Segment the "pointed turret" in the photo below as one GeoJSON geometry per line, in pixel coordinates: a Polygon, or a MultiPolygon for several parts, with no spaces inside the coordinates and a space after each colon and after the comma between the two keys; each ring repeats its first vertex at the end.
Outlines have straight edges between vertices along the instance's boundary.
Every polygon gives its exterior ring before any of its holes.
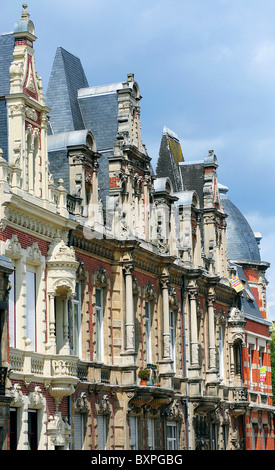
{"type": "Polygon", "coordinates": [[[164,127],[159,153],[159,158],[157,164],[156,173],[158,178],[169,177],[172,184],[173,190],[175,192],[181,191],[183,189],[182,187],[179,168],[178,165],[179,163],[184,161],[181,146],[177,135],[172,131],[166,127],[164,127]]]}
{"type": "Polygon", "coordinates": [[[88,82],[83,69],[81,62],[78,57],[71,54],[61,47],[58,47],[56,53],[49,81],[46,98],[47,104],[51,109],[50,118],[50,133],[55,134],[85,129],[78,102],[78,89],[88,87],[88,82]]]}

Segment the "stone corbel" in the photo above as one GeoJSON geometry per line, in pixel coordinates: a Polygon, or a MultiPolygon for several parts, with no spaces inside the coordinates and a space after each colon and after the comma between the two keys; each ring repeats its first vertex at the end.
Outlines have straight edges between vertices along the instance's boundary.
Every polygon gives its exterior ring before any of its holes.
{"type": "Polygon", "coordinates": [[[149,280],[145,287],[145,296],[146,300],[152,301],[156,299],[156,293],[154,289],[153,283],[150,281],[149,280]]]}
{"type": "Polygon", "coordinates": [[[133,291],[133,295],[137,295],[139,291],[138,283],[136,278],[133,274],[132,279],[133,291]]]}
{"type": "Polygon", "coordinates": [[[11,406],[14,406],[19,407],[23,406],[24,401],[23,398],[23,394],[21,390],[21,386],[19,384],[15,383],[11,389],[11,395],[12,399],[11,406]]]}
{"type": "Polygon", "coordinates": [[[167,409],[165,413],[167,417],[167,420],[174,421],[181,420],[182,418],[182,414],[178,401],[170,399],[170,404],[167,409]]]}
{"type": "Polygon", "coordinates": [[[76,278],[78,281],[82,281],[86,279],[86,275],[84,263],[82,260],[78,260],[79,262],[79,264],[76,273],[76,278]]]}
{"type": "Polygon", "coordinates": [[[22,249],[22,248],[19,242],[17,235],[13,234],[11,238],[12,239],[7,240],[6,245],[5,255],[13,259],[18,259],[22,257],[23,256],[22,249]]]}
{"type": "Polygon", "coordinates": [[[89,410],[88,402],[86,396],[87,395],[83,392],[81,392],[78,397],[74,399],[73,406],[74,412],[79,413],[87,413],[89,410]]]}
{"type": "Polygon", "coordinates": [[[29,394],[29,403],[31,408],[38,409],[42,408],[44,403],[44,400],[41,389],[39,386],[36,386],[34,390],[34,391],[29,394]]]}
{"type": "Polygon", "coordinates": [[[169,306],[171,310],[178,310],[179,308],[179,303],[176,296],[176,292],[174,288],[170,288],[169,291],[169,306]]]}
{"type": "Polygon", "coordinates": [[[97,415],[109,415],[111,412],[111,406],[110,404],[108,395],[103,395],[95,405],[95,407],[97,415]]]}
{"type": "Polygon", "coordinates": [[[106,287],[108,283],[108,279],[105,268],[101,266],[98,269],[98,270],[95,275],[95,283],[98,287],[102,288],[106,287]]]}

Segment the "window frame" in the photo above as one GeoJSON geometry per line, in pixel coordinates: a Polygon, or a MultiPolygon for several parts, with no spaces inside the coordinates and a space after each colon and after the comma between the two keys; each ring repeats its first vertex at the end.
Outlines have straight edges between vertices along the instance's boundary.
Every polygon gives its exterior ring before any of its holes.
{"type": "Polygon", "coordinates": [[[224,330],[222,325],[219,325],[218,329],[219,337],[219,374],[221,379],[224,379],[224,330]]]}
{"type": "Polygon", "coordinates": [[[27,338],[31,339],[31,347],[33,347],[34,351],[37,352],[37,275],[36,271],[35,266],[26,264],[26,332],[27,338]],[[28,281],[28,273],[34,274],[31,281],[31,285],[28,281]],[[31,288],[33,289],[32,296],[31,300],[30,297],[31,288]]]}
{"type": "Polygon", "coordinates": [[[104,303],[103,294],[103,289],[96,287],[95,290],[95,304],[96,326],[96,360],[99,362],[104,362],[104,310],[104,306],[103,301],[104,303]],[[100,292],[100,306],[98,305],[97,304],[97,291],[100,292]]]}
{"type": "Polygon", "coordinates": [[[78,298],[74,297],[72,301],[73,313],[73,351],[74,355],[77,355],[81,360],[82,358],[82,303],[82,295],[81,282],[76,281],[76,286],[75,290],[77,295],[78,293],[78,298]],[[76,307],[77,311],[74,311],[76,307]]]}
{"type": "Polygon", "coordinates": [[[151,303],[148,299],[145,302],[145,322],[146,342],[146,359],[147,363],[151,363],[152,361],[152,347],[151,328],[151,303]]]}
{"type": "Polygon", "coordinates": [[[108,434],[108,424],[109,416],[107,415],[100,415],[100,413],[97,417],[98,435],[98,450],[106,450],[107,448],[108,434]]]}
{"type": "Polygon", "coordinates": [[[173,363],[173,369],[175,372],[176,368],[176,313],[175,311],[170,309],[169,312],[169,327],[170,347],[170,358],[173,363]]]}
{"type": "Polygon", "coordinates": [[[9,343],[10,347],[16,348],[16,339],[17,341],[16,328],[17,323],[16,318],[16,270],[14,266],[14,270],[9,276],[9,280],[11,283],[11,289],[9,293],[9,301],[8,305],[9,309],[9,343]],[[11,343],[11,339],[12,337],[12,341],[11,343]]]}
{"type": "Polygon", "coordinates": [[[129,420],[129,424],[130,444],[130,450],[138,450],[139,446],[138,445],[138,418],[135,416],[130,416],[129,420]],[[134,430],[134,433],[131,431],[134,430]]]}
{"type": "Polygon", "coordinates": [[[179,448],[179,436],[178,423],[175,421],[170,421],[172,422],[167,422],[166,431],[166,444],[167,450],[178,450],[179,448]],[[168,437],[168,428],[170,428],[174,430],[172,437],[168,437]],[[172,446],[169,445],[172,444],[172,446]]]}

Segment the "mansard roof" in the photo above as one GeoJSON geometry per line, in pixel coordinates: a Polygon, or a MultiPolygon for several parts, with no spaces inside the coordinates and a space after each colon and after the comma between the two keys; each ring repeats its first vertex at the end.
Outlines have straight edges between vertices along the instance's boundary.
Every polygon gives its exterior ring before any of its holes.
{"type": "Polygon", "coordinates": [[[66,132],[84,129],[85,127],[82,117],[77,98],[78,89],[88,87],[88,82],[79,58],[68,52],[61,47],[58,47],[56,53],[49,81],[46,97],[47,106],[51,109],[50,116],[50,133],[56,134],[62,132],[66,132]]]}
{"type": "Polygon", "coordinates": [[[165,126],[163,130],[159,153],[159,156],[156,169],[156,173],[158,178],[165,177],[169,177],[171,181],[174,191],[180,191],[182,187],[179,169],[178,164],[184,160],[180,143],[177,134],[176,134],[165,126]]]}
{"type": "Polygon", "coordinates": [[[231,265],[235,270],[238,277],[243,284],[244,288],[240,297],[241,301],[241,310],[243,311],[245,318],[265,323],[269,323],[263,316],[258,306],[250,287],[244,272],[241,266],[237,264],[233,263],[231,265]]]}
{"type": "Polygon", "coordinates": [[[13,33],[9,33],[0,35],[0,97],[4,97],[5,95],[9,94],[10,90],[10,75],[9,71],[11,63],[13,60],[13,55],[14,45],[15,41],[13,33]]]}

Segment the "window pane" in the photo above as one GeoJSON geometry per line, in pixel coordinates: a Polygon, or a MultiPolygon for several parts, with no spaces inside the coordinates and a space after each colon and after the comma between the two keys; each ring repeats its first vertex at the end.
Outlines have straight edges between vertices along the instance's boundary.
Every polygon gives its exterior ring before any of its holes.
{"type": "Polygon", "coordinates": [[[17,450],[17,409],[15,408],[11,408],[10,411],[10,450],[17,450]]]}
{"type": "Polygon", "coordinates": [[[146,338],[146,359],[147,363],[150,363],[151,361],[152,356],[151,353],[151,320],[150,303],[146,301],[145,304],[145,318],[146,338]]]}
{"type": "Polygon", "coordinates": [[[97,418],[98,424],[98,449],[100,450],[104,450],[106,449],[107,439],[107,416],[103,415],[99,415],[97,418]]]}
{"type": "Polygon", "coordinates": [[[26,273],[26,310],[27,332],[27,336],[31,341],[31,347],[36,350],[36,276],[34,272],[27,270],[26,273]]]}
{"type": "Polygon", "coordinates": [[[82,450],[83,448],[84,435],[83,418],[83,414],[78,413],[74,415],[74,450],[82,450]]]}
{"type": "Polygon", "coordinates": [[[16,338],[15,329],[16,325],[15,312],[15,272],[14,272],[9,276],[9,280],[11,283],[11,289],[9,295],[9,343],[11,347],[16,347],[16,338]]]}
{"type": "Polygon", "coordinates": [[[153,450],[154,448],[154,419],[147,418],[148,436],[148,450],[153,450]]]}
{"type": "Polygon", "coordinates": [[[102,300],[101,302],[102,294],[101,296],[102,291],[100,289],[96,289],[96,305],[97,307],[101,307],[102,305],[102,300]]]}
{"type": "Polygon", "coordinates": [[[130,417],[130,446],[131,450],[137,450],[138,448],[138,439],[137,422],[137,418],[135,417],[130,417]]]}
{"type": "Polygon", "coordinates": [[[28,414],[28,449],[31,450],[37,450],[37,412],[35,411],[29,411],[28,414]]]}

